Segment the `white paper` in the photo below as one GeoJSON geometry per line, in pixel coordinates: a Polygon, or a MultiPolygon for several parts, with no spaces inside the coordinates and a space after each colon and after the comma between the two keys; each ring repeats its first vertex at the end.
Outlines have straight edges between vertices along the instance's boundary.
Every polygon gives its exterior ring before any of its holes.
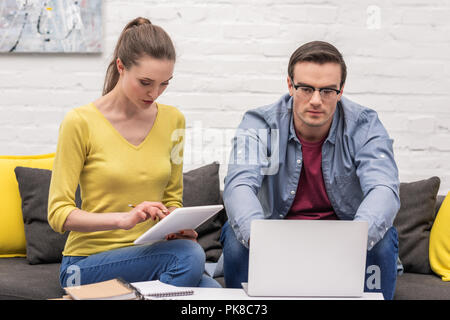
{"type": "Polygon", "coordinates": [[[139,293],[145,297],[145,299],[156,299],[180,296],[191,295],[195,292],[192,289],[181,287],[176,286],[164,283],[158,280],[149,281],[137,282],[131,283],[131,285],[140,292],[139,293]]]}
{"type": "Polygon", "coordinates": [[[159,294],[170,293],[184,292],[187,290],[185,289],[170,285],[162,282],[158,280],[152,280],[154,281],[149,281],[137,282],[131,283],[135,289],[136,288],[143,295],[155,295],[159,294]]]}

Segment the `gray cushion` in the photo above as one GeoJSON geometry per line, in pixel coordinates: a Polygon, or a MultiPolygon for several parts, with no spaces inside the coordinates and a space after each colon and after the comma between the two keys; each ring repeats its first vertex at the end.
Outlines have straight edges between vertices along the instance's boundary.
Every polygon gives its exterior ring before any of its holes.
{"type": "Polygon", "coordinates": [[[64,293],[59,284],[59,273],[60,263],[46,264],[30,265],[25,258],[0,258],[0,300],[7,299],[44,299],[61,297],[64,293]]]}
{"type": "Polygon", "coordinates": [[[404,271],[425,274],[433,274],[428,259],[429,235],[435,216],[436,197],[440,184],[440,179],[437,177],[432,177],[428,179],[409,183],[400,183],[400,196],[401,206],[393,224],[397,229],[399,236],[399,256],[404,267],[404,271]]]}
{"type": "MultiPolygon", "coordinates": [[[[62,257],[62,252],[69,232],[62,235],[52,230],[48,223],[47,216],[48,199],[51,174],[51,170],[23,167],[16,167],[15,172],[19,187],[19,191],[22,199],[22,206],[23,218],[25,229],[27,259],[30,264],[49,263],[61,262],[62,257]]],[[[81,203],[79,188],[76,193],[76,203],[79,208],[81,203]]]]}
{"type": "Polygon", "coordinates": [[[183,206],[187,207],[205,205],[211,205],[218,204],[220,199],[220,192],[219,167],[219,163],[215,162],[190,171],[183,174],[183,206]]]}
{"type": "MultiPolygon", "coordinates": [[[[223,204],[220,191],[219,169],[220,165],[215,162],[184,173],[184,182],[183,205],[186,207],[204,205],[208,205],[223,204]]],[[[226,220],[226,214],[224,209],[196,229],[198,236],[198,241],[206,253],[206,260],[209,262],[217,262],[220,256],[222,249],[219,239],[222,225],[226,220]]]]}
{"type": "Polygon", "coordinates": [[[394,299],[399,300],[409,300],[413,299],[428,300],[443,300],[441,299],[450,300],[450,283],[442,281],[439,276],[414,273],[405,273],[402,275],[397,277],[396,289],[394,299]]]}
{"type": "MultiPolygon", "coordinates": [[[[227,218],[225,208],[218,213],[196,229],[198,235],[198,242],[203,248],[206,254],[206,262],[217,262],[222,252],[222,246],[220,240],[221,229],[227,218]]],[[[223,204],[222,196],[217,204],[223,204]]]]}

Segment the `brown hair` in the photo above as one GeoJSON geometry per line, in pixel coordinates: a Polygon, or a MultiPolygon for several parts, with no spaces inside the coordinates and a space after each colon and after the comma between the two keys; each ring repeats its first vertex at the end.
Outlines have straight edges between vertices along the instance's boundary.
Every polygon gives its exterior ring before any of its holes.
{"type": "Polygon", "coordinates": [[[321,64],[332,62],[340,64],[341,68],[341,81],[340,85],[341,89],[345,82],[347,73],[346,65],[342,56],[340,52],[334,46],[329,43],[322,41],[312,41],[301,46],[291,55],[288,66],[288,74],[291,79],[293,79],[293,73],[294,67],[296,63],[306,61],[321,64]]]}
{"type": "Polygon", "coordinates": [[[138,59],[144,54],[157,59],[166,59],[176,61],[176,55],[174,46],[169,36],[161,27],[154,25],[147,18],[138,17],[128,23],[123,30],[119,38],[114,51],[114,56],[107,69],[103,90],[103,96],[111,91],[117,83],[119,78],[119,73],[117,69],[116,62],[119,57],[123,64],[126,69],[136,64],[138,59]]]}

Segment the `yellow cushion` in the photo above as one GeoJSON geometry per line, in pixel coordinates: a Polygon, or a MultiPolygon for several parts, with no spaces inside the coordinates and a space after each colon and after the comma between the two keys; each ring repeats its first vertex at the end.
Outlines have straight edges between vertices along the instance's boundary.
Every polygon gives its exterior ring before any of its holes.
{"type": "Polygon", "coordinates": [[[54,153],[49,154],[29,156],[0,156],[0,257],[9,257],[26,256],[26,244],[21,204],[21,199],[15,174],[14,169],[18,166],[46,169],[52,169],[54,153]]]}
{"type": "Polygon", "coordinates": [[[441,277],[443,281],[450,281],[450,191],[445,198],[439,210],[435,220],[430,234],[429,257],[431,267],[434,272],[441,277]]]}

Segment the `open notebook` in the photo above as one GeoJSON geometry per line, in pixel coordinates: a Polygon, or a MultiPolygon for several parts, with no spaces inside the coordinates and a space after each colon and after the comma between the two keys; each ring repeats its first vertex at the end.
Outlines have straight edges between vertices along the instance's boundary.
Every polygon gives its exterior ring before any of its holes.
{"type": "Polygon", "coordinates": [[[180,296],[191,295],[195,292],[193,290],[180,287],[176,287],[176,286],[164,283],[158,280],[153,281],[136,282],[132,283],[131,282],[131,286],[137,290],[144,298],[161,298],[175,296],[180,296]]]}

